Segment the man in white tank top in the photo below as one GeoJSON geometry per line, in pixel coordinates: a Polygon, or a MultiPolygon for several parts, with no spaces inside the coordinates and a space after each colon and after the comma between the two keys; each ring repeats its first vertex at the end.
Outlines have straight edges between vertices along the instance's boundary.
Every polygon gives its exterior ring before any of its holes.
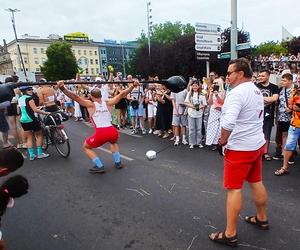
{"type": "Polygon", "coordinates": [[[123,166],[121,163],[121,157],[119,151],[119,147],[117,143],[119,136],[117,129],[111,124],[111,112],[114,105],[129,94],[138,83],[130,84],[128,88],[122,91],[117,95],[107,100],[106,101],[102,100],[101,90],[98,88],[94,88],[91,92],[90,100],[85,99],[80,97],[74,93],[66,89],[62,80],[57,83],[58,88],[67,96],[73,100],[77,102],[82,106],[86,107],[88,111],[95,129],[94,135],[86,139],[83,145],[83,150],[90,160],[91,159],[94,165],[89,171],[92,173],[104,173],[105,171],[103,164],[101,160],[97,155],[93,149],[99,147],[104,144],[108,142],[110,143],[110,148],[114,159],[115,165],[117,169],[121,169],[123,166]]]}

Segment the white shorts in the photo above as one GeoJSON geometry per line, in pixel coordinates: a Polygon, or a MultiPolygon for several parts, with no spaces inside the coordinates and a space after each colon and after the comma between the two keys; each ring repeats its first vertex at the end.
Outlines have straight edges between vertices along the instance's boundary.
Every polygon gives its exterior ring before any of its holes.
{"type": "Polygon", "coordinates": [[[149,104],[147,105],[148,113],[148,118],[152,118],[156,116],[157,108],[156,106],[149,104]]]}

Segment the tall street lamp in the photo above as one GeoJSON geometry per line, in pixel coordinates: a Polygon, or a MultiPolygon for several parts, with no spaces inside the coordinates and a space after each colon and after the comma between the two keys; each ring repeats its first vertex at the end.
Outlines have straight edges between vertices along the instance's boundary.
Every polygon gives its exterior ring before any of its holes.
{"type": "Polygon", "coordinates": [[[152,20],[152,14],[151,16],[152,9],[150,8],[151,2],[147,2],[147,18],[148,34],[148,46],[149,58],[151,54],[151,43],[150,38],[152,31],[152,23],[151,18],[152,20]]]}
{"type": "Polygon", "coordinates": [[[19,42],[17,37],[15,21],[14,13],[17,12],[21,11],[17,9],[16,9],[9,8],[4,10],[7,11],[11,13],[11,19],[13,27],[15,38],[17,48],[18,52],[17,53],[17,59],[19,67],[20,67],[20,61],[21,61],[23,72],[25,76],[26,81],[28,81],[28,79],[24,63],[21,52],[19,42]]]}

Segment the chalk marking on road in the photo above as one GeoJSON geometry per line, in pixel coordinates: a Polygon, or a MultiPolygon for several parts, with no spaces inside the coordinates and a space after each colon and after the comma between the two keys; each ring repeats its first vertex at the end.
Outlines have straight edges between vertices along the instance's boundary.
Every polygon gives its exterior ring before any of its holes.
{"type": "Polygon", "coordinates": [[[211,225],[205,225],[206,229],[208,227],[216,230],[217,228],[211,225]]]}
{"type": "Polygon", "coordinates": [[[170,190],[163,186],[157,181],[157,182],[161,188],[169,193],[171,193],[170,190]]]}
{"type": "Polygon", "coordinates": [[[256,249],[263,250],[267,250],[267,248],[264,248],[252,245],[245,243],[246,244],[241,243],[237,245],[242,246],[256,249]]]}
{"type": "MultiPolygon", "coordinates": [[[[129,157],[122,154],[121,153],[121,158],[122,158],[128,161],[133,161],[134,159],[129,157]]],[[[107,153],[110,153],[111,155],[111,151],[107,149],[102,147],[98,147],[98,149],[103,151],[107,153]]]]}
{"type": "Polygon", "coordinates": [[[204,190],[200,192],[205,193],[216,195],[218,195],[218,193],[207,191],[204,190]]]}
{"type": "Polygon", "coordinates": [[[126,188],[126,190],[135,192],[139,194],[144,197],[144,194],[139,191],[136,189],[126,188]]]}
{"type": "Polygon", "coordinates": [[[177,183],[174,183],[171,188],[170,191],[171,193],[173,189],[176,184],[177,183]]]}
{"type": "Polygon", "coordinates": [[[293,227],[292,230],[296,232],[300,232],[300,229],[293,227]]]}
{"type": "Polygon", "coordinates": [[[187,249],[188,250],[190,250],[192,246],[194,241],[199,235],[195,235],[197,236],[194,236],[190,244],[187,249]]]}
{"type": "Polygon", "coordinates": [[[280,242],[284,244],[286,244],[286,242],[281,239],[280,238],[280,242]]]}
{"type": "Polygon", "coordinates": [[[194,216],[193,219],[196,220],[200,220],[200,217],[196,216],[194,216]]]}
{"type": "Polygon", "coordinates": [[[141,191],[147,195],[150,196],[151,194],[141,188],[140,189],[141,191]]]}

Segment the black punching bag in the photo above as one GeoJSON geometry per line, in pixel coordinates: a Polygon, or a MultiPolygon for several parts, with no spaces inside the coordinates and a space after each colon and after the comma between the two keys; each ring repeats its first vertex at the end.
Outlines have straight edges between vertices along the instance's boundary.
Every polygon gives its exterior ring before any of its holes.
{"type": "Polygon", "coordinates": [[[166,86],[166,88],[170,90],[172,92],[177,93],[182,91],[187,88],[187,84],[184,78],[180,76],[173,76],[164,81],[163,79],[162,84],[166,86]]]}

